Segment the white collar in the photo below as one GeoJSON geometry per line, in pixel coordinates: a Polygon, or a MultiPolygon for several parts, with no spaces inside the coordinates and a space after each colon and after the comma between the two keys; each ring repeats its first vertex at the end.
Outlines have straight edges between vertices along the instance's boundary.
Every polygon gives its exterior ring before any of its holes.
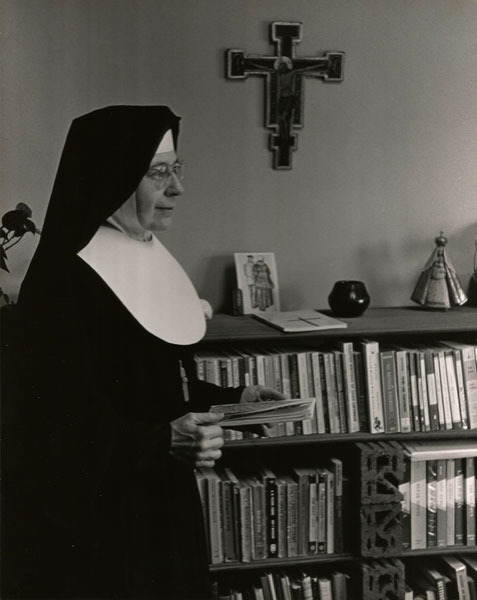
{"type": "Polygon", "coordinates": [[[166,342],[182,345],[197,343],[205,333],[206,326],[201,302],[189,278],[180,265],[154,235],[150,242],[139,242],[112,228],[102,226],[90,242],[78,255],[83,260],[101,277],[126,308],[147,331],[166,342]]]}

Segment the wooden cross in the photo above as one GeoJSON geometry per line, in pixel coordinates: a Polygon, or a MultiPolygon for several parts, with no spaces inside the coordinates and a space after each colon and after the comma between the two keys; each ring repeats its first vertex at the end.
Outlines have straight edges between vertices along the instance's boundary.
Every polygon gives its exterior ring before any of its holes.
{"type": "Polygon", "coordinates": [[[264,56],[248,54],[238,49],[231,49],[226,52],[226,76],[230,79],[244,79],[251,75],[265,76],[266,86],[265,111],[265,126],[273,130],[269,137],[270,148],[274,153],[274,169],[291,169],[292,153],[297,147],[297,136],[295,130],[303,127],[303,80],[304,76],[320,78],[327,82],[341,82],[344,52],[326,52],[320,57],[295,57],[295,47],[301,40],[302,23],[272,22],[271,27],[271,39],[276,45],[276,56],[264,56]]]}

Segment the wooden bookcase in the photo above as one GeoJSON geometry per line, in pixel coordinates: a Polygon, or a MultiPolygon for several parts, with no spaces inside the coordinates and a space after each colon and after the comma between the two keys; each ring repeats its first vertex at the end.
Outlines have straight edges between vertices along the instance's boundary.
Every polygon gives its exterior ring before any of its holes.
{"type": "MultiPolygon", "coordinates": [[[[462,340],[473,344],[477,344],[477,308],[461,307],[444,312],[427,311],[412,307],[398,308],[370,308],[363,316],[352,319],[341,319],[348,323],[348,328],[296,334],[292,333],[283,333],[249,316],[216,315],[209,321],[206,335],[198,349],[236,347],[245,346],[252,349],[254,345],[301,343],[321,345],[332,340],[354,341],[363,338],[392,343],[418,342],[423,344],[446,339],[462,340]]],[[[350,470],[358,479],[360,466],[356,443],[361,442],[455,439],[469,440],[477,438],[477,430],[456,430],[452,429],[428,432],[370,434],[365,432],[341,434],[313,434],[298,436],[262,438],[226,442],[221,463],[248,465],[260,461],[287,461],[314,453],[320,456],[328,456],[336,452],[351,466],[350,470]]],[[[344,554],[301,556],[297,558],[265,559],[257,562],[216,564],[209,566],[213,579],[240,584],[246,575],[274,569],[285,569],[291,566],[303,567],[348,564],[358,565],[363,559],[360,550],[360,500],[356,494],[350,531],[349,551],[344,554]]],[[[451,547],[433,549],[403,551],[398,557],[409,561],[413,557],[451,554],[477,553],[477,547],[451,547]]],[[[387,596],[385,591],[374,588],[362,593],[363,600],[377,600],[394,596],[387,596]]]]}

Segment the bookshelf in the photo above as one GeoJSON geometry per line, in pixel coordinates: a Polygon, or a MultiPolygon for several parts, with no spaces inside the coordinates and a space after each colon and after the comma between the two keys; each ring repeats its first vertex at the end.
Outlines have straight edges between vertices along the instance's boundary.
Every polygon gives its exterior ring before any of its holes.
{"type": "MultiPolygon", "coordinates": [[[[283,344],[306,344],[320,347],[338,340],[354,342],[363,338],[375,340],[383,344],[403,344],[417,342],[427,344],[443,340],[458,340],[477,345],[477,308],[462,307],[443,312],[427,311],[412,307],[397,308],[370,308],[362,317],[351,319],[342,318],[349,324],[346,329],[299,333],[283,333],[249,316],[234,316],[219,314],[209,321],[206,335],[197,350],[218,348],[224,350],[230,347],[279,347],[283,344]]],[[[406,563],[414,558],[438,556],[449,554],[477,555],[477,546],[456,546],[414,550],[402,549],[397,553],[391,550],[387,555],[385,550],[373,566],[360,550],[360,500],[358,492],[354,491],[350,497],[352,520],[349,530],[349,543],[343,553],[274,558],[245,562],[227,562],[209,565],[211,574],[219,583],[222,577],[229,587],[239,582],[250,580],[260,572],[278,572],[284,569],[317,567],[324,570],[349,567],[349,571],[361,579],[363,600],[378,600],[389,597],[404,598],[402,562],[406,563]],[[390,579],[400,580],[397,596],[387,596],[389,588],[377,589],[378,573],[394,573],[390,579]],[[397,557],[398,563],[391,563],[397,557]],[[360,563],[364,564],[359,572],[360,563]]],[[[336,455],[347,465],[353,484],[358,482],[360,467],[357,444],[434,440],[454,440],[471,441],[477,438],[477,429],[443,429],[435,431],[414,431],[406,433],[370,433],[363,431],[351,433],[322,433],[236,440],[227,440],[221,462],[231,465],[252,465],[259,461],[291,464],[315,452],[321,457],[336,455]]]]}

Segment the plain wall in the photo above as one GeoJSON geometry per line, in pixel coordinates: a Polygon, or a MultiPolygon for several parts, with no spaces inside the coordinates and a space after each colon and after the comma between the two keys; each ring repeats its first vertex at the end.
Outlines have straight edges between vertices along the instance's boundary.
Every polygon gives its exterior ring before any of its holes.
{"type": "MultiPolygon", "coordinates": [[[[364,279],[375,306],[407,305],[417,278],[434,247],[434,238],[442,229],[448,238],[448,255],[466,287],[471,271],[477,225],[477,1],[465,0],[1,0],[0,62],[2,80],[0,194],[3,212],[22,200],[32,207],[34,220],[41,226],[67,130],[73,117],[108,104],[169,104],[183,119],[179,153],[186,162],[186,193],[179,202],[173,229],[160,238],[186,269],[202,297],[208,299],[216,310],[226,310],[233,282],[233,252],[266,251],[276,254],[283,309],[326,307],[328,295],[335,279],[364,279]],[[305,79],[304,128],[299,131],[292,171],[274,171],[264,121],[264,80],[258,76],[234,82],[224,77],[224,57],[226,48],[240,48],[249,53],[274,54],[268,30],[272,21],[303,21],[303,37],[296,55],[316,56],[327,50],[345,51],[344,82],[330,85],[316,79],[305,79]]],[[[2,273],[2,288],[15,295],[37,241],[30,236],[9,252],[10,275],[2,273]]]]}

